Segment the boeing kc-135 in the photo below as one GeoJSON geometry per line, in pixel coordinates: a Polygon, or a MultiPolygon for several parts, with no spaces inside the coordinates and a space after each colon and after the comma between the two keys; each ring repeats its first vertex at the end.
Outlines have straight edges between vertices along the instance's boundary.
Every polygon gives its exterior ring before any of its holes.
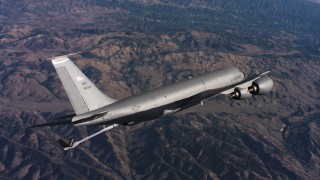
{"type": "Polygon", "coordinates": [[[152,120],[171,114],[178,112],[201,103],[214,97],[220,95],[227,95],[236,100],[246,99],[254,95],[261,95],[270,92],[273,86],[273,82],[271,78],[267,76],[268,71],[256,76],[245,79],[244,75],[239,69],[231,67],[210,72],[164,87],[159,88],[119,100],[109,97],[100,91],[77,67],[69,58],[69,55],[55,57],[50,59],[55,68],[70,101],[74,110],[75,114],[68,115],[57,118],[59,121],[35,125],[31,127],[51,126],[56,125],[72,124],[76,126],[103,125],[103,129],[83,139],[77,141],[73,138],[66,142],[61,139],[57,141],[62,145],[64,150],[73,149],[81,143],[99,134],[121,125],[127,126],[131,126],[141,122],[152,120]]]}

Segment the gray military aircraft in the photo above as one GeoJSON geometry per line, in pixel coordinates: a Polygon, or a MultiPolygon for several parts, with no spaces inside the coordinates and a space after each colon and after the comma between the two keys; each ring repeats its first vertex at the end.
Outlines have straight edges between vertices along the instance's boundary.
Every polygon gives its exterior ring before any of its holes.
{"type": "Polygon", "coordinates": [[[238,68],[226,68],[206,73],[197,77],[190,78],[185,80],[165,87],[161,87],[153,90],[119,100],[112,99],[100,91],[76,66],[69,58],[69,55],[55,57],[50,59],[56,70],[74,110],[75,114],[58,117],[59,121],[48,123],[35,125],[31,127],[51,126],[56,125],[72,124],[76,126],[99,125],[104,125],[103,129],[83,139],[77,141],[73,138],[66,142],[62,140],[58,140],[65,150],[74,148],[83,142],[99,134],[114,128],[120,125],[131,126],[144,121],[154,120],[160,117],[178,112],[190,107],[194,106],[221,94],[228,95],[232,98],[238,100],[250,98],[253,95],[261,95],[270,92],[273,86],[273,82],[271,78],[267,76],[268,71],[245,80],[244,75],[238,68]]]}

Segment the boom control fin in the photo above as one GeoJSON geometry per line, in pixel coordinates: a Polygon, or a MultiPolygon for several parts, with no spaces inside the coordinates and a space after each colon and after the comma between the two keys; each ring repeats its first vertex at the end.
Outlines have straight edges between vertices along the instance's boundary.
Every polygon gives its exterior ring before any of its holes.
{"type": "Polygon", "coordinates": [[[60,138],[57,142],[64,148],[68,147],[72,147],[75,141],[75,138],[71,138],[68,143],[67,143],[61,139],[60,138]]]}

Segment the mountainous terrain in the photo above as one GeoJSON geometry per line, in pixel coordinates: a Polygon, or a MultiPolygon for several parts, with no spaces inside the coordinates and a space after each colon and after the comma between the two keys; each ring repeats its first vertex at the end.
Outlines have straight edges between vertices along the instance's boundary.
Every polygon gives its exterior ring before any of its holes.
{"type": "Polygon", "coordinates": [[[36,1],[0,0],[0,179],[162,179],[166,178],[175,179],[320,179],[320,173],[320,60],[320,5],[317,1],[299,0],[148,0],[100,0],[56,1],[42,0],[36,1]],[[274,81],[274,88],[270,94],[241,101],[236,101],[224,96],[219,96],[205,103],[174,115],[128,127],[119,127],[82,144],[76,149],[65,152],[55,140],[62,138],[66,140],[72,137],[79,139],[102,128],[97,126],[89,127],[58,126],[32,129],[27,126],[50,121],[53,116],[69,113],[73,111],[66,94],[51,63],[48,58],[75,52],[83,52],[71,58],[98,87],[112,98],[119,99],[169,84],[216,69],[233,66],[238,68],[248,75],[271,70],[270,76],[274,81]]]}

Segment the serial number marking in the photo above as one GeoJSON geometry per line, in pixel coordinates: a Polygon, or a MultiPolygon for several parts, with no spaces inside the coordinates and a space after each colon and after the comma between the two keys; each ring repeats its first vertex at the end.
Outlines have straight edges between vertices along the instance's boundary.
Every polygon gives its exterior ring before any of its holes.
{"type": "Polygon", "coordinates": [[[91,88],[91,85],[85,87],[82,89],[87,90],[91,88]]]}

